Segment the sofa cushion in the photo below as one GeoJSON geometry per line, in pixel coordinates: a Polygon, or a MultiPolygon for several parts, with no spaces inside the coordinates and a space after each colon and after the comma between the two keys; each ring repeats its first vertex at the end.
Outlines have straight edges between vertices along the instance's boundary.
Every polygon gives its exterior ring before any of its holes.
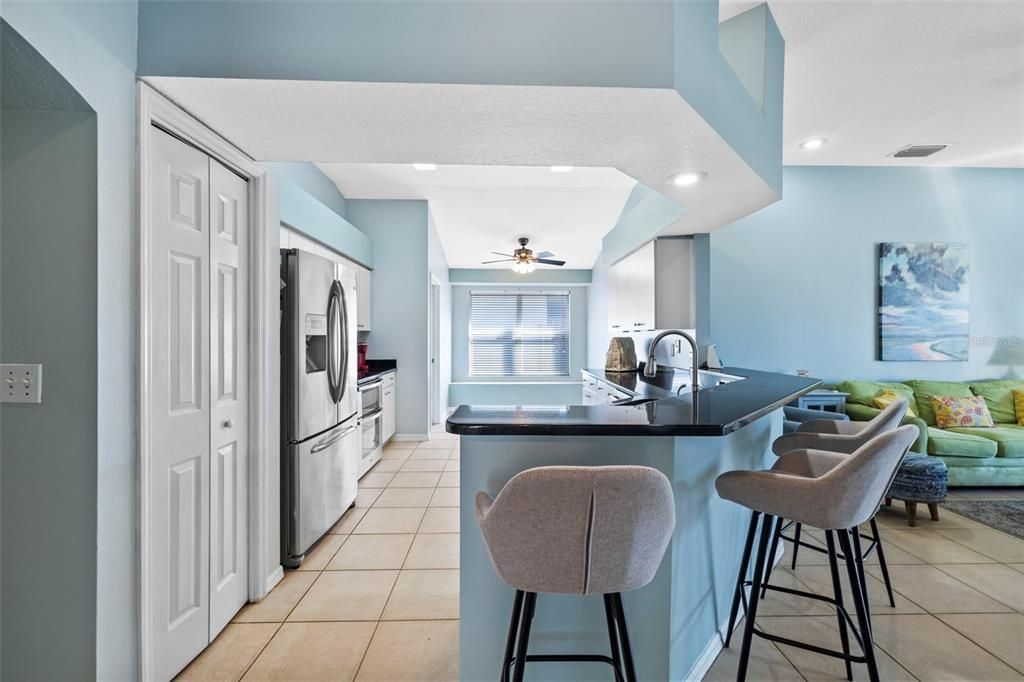
{"type": "Polygon", "coordinates": [[[908,399],[913,403],[914,399],[913,391],[905,384],[890,382],[879,382],[855,380],[847,380],[834,385],[837,391],[848,393],[847,402],[872,407],[877,407],[874,402],[874,398],[887,391],[892,391],[908,399]]]}
{"type": "Polygon", "coordinates": [[[972,397],[973,395],[968,384],[957,382],[948,382],[924,380],[908,380],[903,383],[910,387],[914,393],[918,415],[930,426],[936,426],[936,420],[931,401],[933,397],[945,396],[958,397],[972,397]]]}
{"type": "Polygon", "coordinates": [[[886,389],[873,399],[873,405],[881,410],[886,408],[895,401],[905,398],[908,400],[907,413],[909,416],[916,417],[917,413],[915,407],[915,402],[913,398],[912,392],[901,393],[891,389],[886,389]]]}
{"type": "Polygon", "coordinates": [[[1008,458],[1024,458],[1024,427],[1013,425],[1002,425],[992,428],[983,428],[957,427],[946,430],[988,439],[995,442],[997,446],[997,456],[1008,458]]]}
{"type": "Polygon", "coordinates": [[[960,433],[956,431],[940,429],[934,426],[928,428],[927,450],[930,455],[939,455],[978,458],[991,458],[997,455],[998,446],[995,441],[969,433],[960,433]]]}
{"type": "Polygon", "coordinates": [[[979,396],[961,397],[939,396],[931,399],[937,426],[944,429],[955,427],[993,427],[994,423],[984,398],[979,396]]]}
{"type": "Polygon", "coordinates": [[[1015,413],[1013,391],[1024,391],[1024,381],[1001,380],[1003,381],[988,381],[971,383],[969,387],[975,395],[983,397],[987,404],[993,419],[996,423],[1007,423],[1012,424],[1017,423],[1018,419],[1015,413]]]}

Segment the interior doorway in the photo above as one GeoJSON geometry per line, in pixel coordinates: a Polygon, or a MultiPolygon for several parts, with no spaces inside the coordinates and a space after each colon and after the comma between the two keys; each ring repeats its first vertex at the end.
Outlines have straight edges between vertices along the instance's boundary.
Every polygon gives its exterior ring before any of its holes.
{"type": "Polygon", "coordinates": [[[429,336],[430,353],[429,364],[430,371],[429,384],[430,389],[429,410],[431,426],[441,423],[443,419],[443,403],[440,394],[440,306],[441,286],[439,281],[431,275],[430,287],[429,336]]]}

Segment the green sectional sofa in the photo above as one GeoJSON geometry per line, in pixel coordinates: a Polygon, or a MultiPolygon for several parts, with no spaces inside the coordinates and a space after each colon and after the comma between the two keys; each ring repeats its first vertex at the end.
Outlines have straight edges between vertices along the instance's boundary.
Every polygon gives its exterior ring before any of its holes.
{"type": "Polygon", "coordinates": [[[880,411],[874,404],[874,398],[889,389],[909,399],[918,416],[907,416],[903,423],[918,425],[921,435],[911,450],[940,458],[948,465],[950,486],[1024,486],[1024,426],[1020,426],[1014,410],[1012,390],[1024,391],[1024,381],[947,382],[924,380],[909,380],[901,382],[883,382],[849,380],[836,383],[835,389],[849,394],[847,401],[847,414],[855,421],[868,421],[880,411]],[[995,423],[993,428],[937,428],[931,402],[932,396],[980,396],[984,398],[995,423]]]}

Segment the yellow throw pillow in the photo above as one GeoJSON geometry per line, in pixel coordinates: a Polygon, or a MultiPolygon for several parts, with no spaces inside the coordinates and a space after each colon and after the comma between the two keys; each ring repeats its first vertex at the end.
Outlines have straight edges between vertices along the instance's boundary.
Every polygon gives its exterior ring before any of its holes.
{"type": "Polygon", "coordinates": [[[979,396],[969,397],[935,396],[931,400],[936,417],[936,423],[939,428],[946,429],[953,427],[992,427],[994,423],[984,398],[979,396]]]}
{"type": "Polygon", "coordinates": [[[1024,391],[1014,390],[1012,391],[1015,413],[1019,425],[1024,426],[1024,391]]]}
{"type": "MultiPolygon", "coordinates": [[[[884,409],[896,400],[904,397],[892,389],[883,391],[872,399],[875,406],[880,409],[884,409]]],[[[907,415],[913,417],[917,417],[912,399],[908,405],[907,415]]]]}

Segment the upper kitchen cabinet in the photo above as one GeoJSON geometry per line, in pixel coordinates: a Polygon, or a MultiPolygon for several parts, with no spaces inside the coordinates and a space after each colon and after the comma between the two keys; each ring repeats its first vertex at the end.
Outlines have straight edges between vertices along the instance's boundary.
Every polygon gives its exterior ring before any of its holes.
{"type": "Polygon", "coordinates": [[[612,334],[645,332],[657,329],[693,329],[695,325],[694,266],[693,240],[689,238],[663,238],[651,241],[610,267],[609,274],[611,296],[609,317],[612,334]]]}
{"type": "Polygon", "coordinates": [[[357,275],[356,285],[357,301],[357,329],[361,332],[367,332],[371,331],[371,303],[372,295],[371,272],[369,269],[356,265],[355,267],[357,275]]]}

